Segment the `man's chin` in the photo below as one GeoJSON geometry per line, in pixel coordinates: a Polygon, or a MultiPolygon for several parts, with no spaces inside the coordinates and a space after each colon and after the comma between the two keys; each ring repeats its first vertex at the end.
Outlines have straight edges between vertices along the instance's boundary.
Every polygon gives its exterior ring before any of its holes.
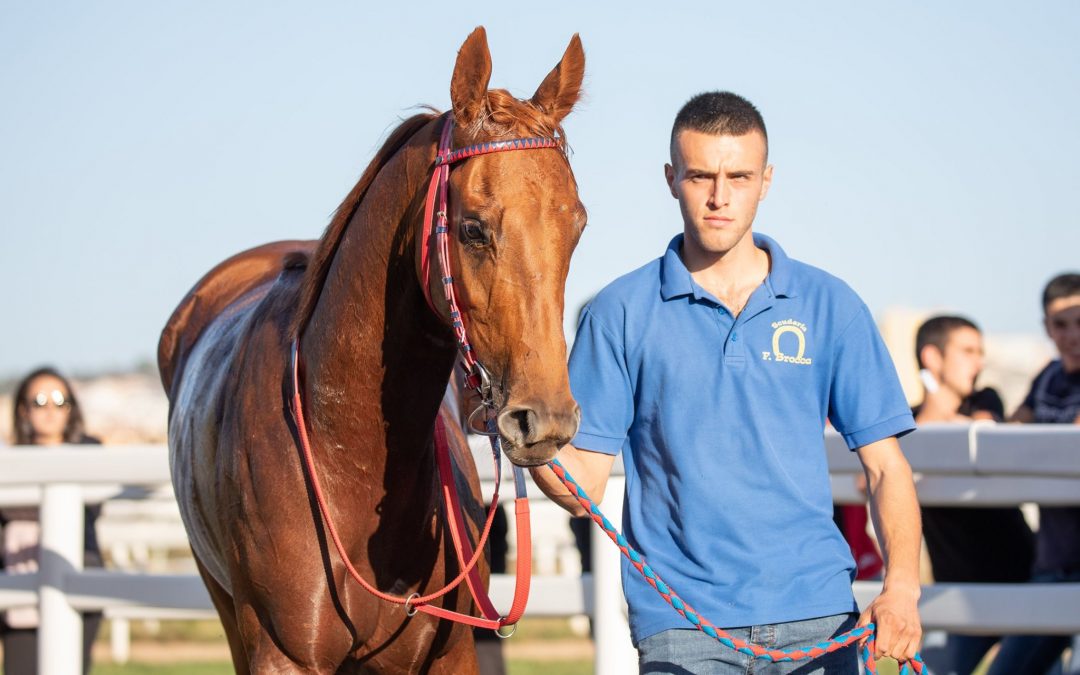
{"type": "Polygon", "coordinates": [[[699,229],[693,239],[693,244],[703,253],[716,256],[725,255],[739,244],[746,232],[738,232],[734,227],[721,229],[704,227],[699,229]]]}

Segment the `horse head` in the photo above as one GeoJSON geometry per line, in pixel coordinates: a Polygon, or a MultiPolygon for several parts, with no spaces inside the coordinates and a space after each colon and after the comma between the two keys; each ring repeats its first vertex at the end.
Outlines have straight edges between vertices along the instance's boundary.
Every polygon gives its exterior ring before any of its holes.
{"type": "MultiPolygon", "coordinates": [[[[564,293],[570,258],[586,223],[586,212],[578,196],[576,182],[565,153],[561,123],[579,98],[584,71],[584,52],[577,34],[572,38],[562,58],[528,101],[516,99],[503,89],[488,90],[491,62],[484,29],[478,27],[466,40],[458,54],[450,88],[454,123],[453,148],[520,138],[538,137],[559,139],[558,147],[478,155],[455,165],[449,176],[448,238],[454,291],[474,354],[491,374],[496,425],[509,460],[522,466],[548,462],[575,435],[581,412],[570,394],[563,329],[564,293]]],[[[449,303],[445,302],[439,273],[431,271],[426,281],[437,312],[450,323],[449,303]]]]}

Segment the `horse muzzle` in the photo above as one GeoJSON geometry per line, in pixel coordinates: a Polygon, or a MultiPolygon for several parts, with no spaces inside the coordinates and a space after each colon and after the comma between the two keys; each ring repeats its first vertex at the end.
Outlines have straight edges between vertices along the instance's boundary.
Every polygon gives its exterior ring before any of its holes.
{"type": "Polygon", "coordinates": [[[580,422],[580,408],[571,401],[571,405],[563,409],[567,412],[554,412],[541,402],[521,405],[509,405],[503,408],[496,417],[496,426],[502,439],[506,456],[515,464],[522,466],[534,466],[546,463],[552,459],[561,448],[570,442],[576,433],[580,422]]]}

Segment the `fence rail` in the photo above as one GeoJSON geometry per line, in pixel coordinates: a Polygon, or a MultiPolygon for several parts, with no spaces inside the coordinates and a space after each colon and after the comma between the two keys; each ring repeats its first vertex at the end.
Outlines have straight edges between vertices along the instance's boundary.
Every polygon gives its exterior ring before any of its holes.
{"type": "MultiPolygon", "coordinates": [[[[196,575],[135,574],[108,570],[82,570],[83,503],[117,498],[169,498],[167,449],[163,446],[20,448],[0,450],[0,506],[41,504],[42,552],[38,574],[0,576],[0,609],[36,603],[41,611],[39,662],[42,672],[74,675],[81,672],[79,611],[103,610],[110,619],[215,617],[208,595],[196,575]]],[[[1032,502],[1054,505],[1080,505],[1080,428],[1049,425],[1003,426],[979,423],[971,425],[927,425],[902,442],[915,473],[921,503],[974,507],[1032,502]]],[[[920,607],[925,628],[977,634],[1026,633],[1080,633],[1080,583],[1070,584],[936,584],[924,587],[920,607]]],[[[593,576],[540,576],[533,579],[529,616],[562,616],[587,613],[594,619],[598,673],[626,672],[636,666],[630,645],[620,584],[618,553],[598,528],[593,528],[593,576]]],[[[828,433],[825,441],[836,500],[855,504],[864,501],[851,478],[862,469],[836,433],[828,433]]],[[[622,485],[619,465],[602,507],[611,521],[621,521],[622,485]]],[[[501,607],[511,603],[513,578],[494,574],[491,584],[493,600],[501,607]]],[[[881,588],[875,582],[857,582],[853,587],[861,607],[881,588]]],[[[493,471],[481,460],[481,475],[489,490],[493,471]]]]}

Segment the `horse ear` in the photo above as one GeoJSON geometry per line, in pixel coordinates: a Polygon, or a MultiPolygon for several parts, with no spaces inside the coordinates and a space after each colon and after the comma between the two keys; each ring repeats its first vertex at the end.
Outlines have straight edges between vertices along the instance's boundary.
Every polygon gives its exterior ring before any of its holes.
{"type": "Polygon", "coordinates": [[[532,98],[532,103],[550,115],[557,125],[569,113],[579,98],[584,75],[585,57],[579,34],[574,34],[561,60],[542,82],[532,98]]]}
{"type": "Polygon", "coordinates": [[[462,127],[468,127],[482,116],[486,103],[486,95],[491,72],[491,60],[484,27],[478,26],[466,39],[459,51],[451,83],[450,91],[452,107],[456,123],[462,127]]]}

